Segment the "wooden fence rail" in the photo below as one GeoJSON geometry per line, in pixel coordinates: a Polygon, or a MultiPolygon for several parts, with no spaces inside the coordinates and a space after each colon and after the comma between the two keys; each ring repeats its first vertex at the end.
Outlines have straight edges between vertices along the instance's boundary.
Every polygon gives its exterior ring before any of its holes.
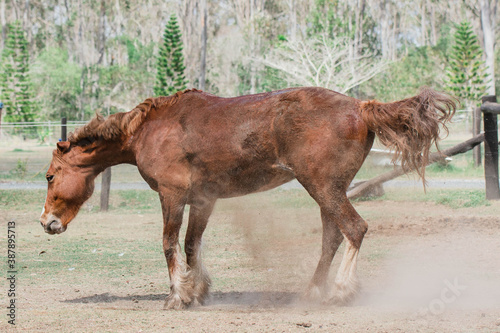
{"type": "MultiPolygon", "coordinates": [[[[405,174],[404,170],[399,166],[394,169],[369,180],[364,182],[358,183],[347,192],[347,197],[350,199],[358,198],[366,195],[373,188],[380,185],[385,182],[405,174]]],[[[428,165],[444,159],[444,158],[467,152],[484,141],[484,134],[480,134],[466,141],[452,147],[439,152],[432,153],[430,156],[428,165]]]]}

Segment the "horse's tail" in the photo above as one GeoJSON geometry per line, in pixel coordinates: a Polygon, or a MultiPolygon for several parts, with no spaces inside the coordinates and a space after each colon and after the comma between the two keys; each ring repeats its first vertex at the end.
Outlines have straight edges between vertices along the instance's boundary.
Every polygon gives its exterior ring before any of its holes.
{"type": "Polygon", "coordinates": [[[405,173],[415,169],[425,183],[425,168],[429,161],[429,151],[434,143],[438,151],[437,141],[439,138],[440,124],[448,134],[448,130],[445,124],[451,119],[456,110],[457,100],[449,95],[425,88],[417,96],[390,103],[382,103],[375,100],[361,102],[360,106],[363,119],[370,130],[376,133],[383,144],[395,152],[393,163],[399,160],[405,173]]]}

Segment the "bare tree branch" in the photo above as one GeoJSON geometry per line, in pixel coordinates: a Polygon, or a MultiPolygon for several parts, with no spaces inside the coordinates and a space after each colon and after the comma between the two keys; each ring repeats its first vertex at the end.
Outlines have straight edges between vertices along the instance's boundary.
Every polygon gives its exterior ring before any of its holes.
{"type": "Polygon", "coordinates": [[[380,60],[367,53],[359,55],[351,54],[351,40],[344,38],[332,39],[325,35],[306,40],[286,41],[265,57],[257,57],[256,60],[269,67],[280,71],[284,73],[289,84],[307,86],[313,85],[329,88],[344,93],[371,78],[386,67],[388,61],[380,60]]]}

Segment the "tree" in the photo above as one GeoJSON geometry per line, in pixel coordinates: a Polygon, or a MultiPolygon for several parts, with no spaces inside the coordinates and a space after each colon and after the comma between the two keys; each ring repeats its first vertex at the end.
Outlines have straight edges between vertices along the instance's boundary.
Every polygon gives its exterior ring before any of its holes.
{"type": "Polygon", "coordinates": [[[184,59],[182,52],[183,48],[183,44],[181,38],[181,33],[175,15],[172,15],[166,27],[163,38],[163,43],[159,53],[157,69],[157,80],[154,89],[155,96],[165,96],[170,95],[178,91],[186,88],[187,82],[184,73],[185,68],[184,59]]]}
{"type": "Polygon", "coordinates": [[[29,66],[28,44],[20,22],[18,20],[13,24],[8,25],[9,32],[5,43],[5,47],[2,53],[2,60],[0,70],[0,100],[3,101],[6,113],[5,119],[8,121],[19,122],[26,122],[34,120],[36,111],[36,104],[33,100],[33,94],[31,88],[31,82],[29,76],[29,66]]]}
{"type": "Polygon", "coordinates": [[[346,38],[330,38],[324,34],[302,41],[285,41],[260,60],[265,66],[278,70],[284,74],[289,85],[318,86],[329,88],[344,93],[370,79],[386,67],[387,62],[373,57],[368,52],[360,55],[354,54],[350,40],[346,38]]]}
{"type": "Polygon", "coordinates": [[[488,73],[490,80],[487,84],[487,93],[490,95],[495,95],[495,44],[496,36],[495,38],[497,6],[498,1],[496,0],[491,1],[487,0],[480,0],[481,25],[483,34],[483,41],[485,50],[486,62],[488,73]]]}
{"type": "Polygon", "coordinates": [[[450,64],[447,73],[448,80],[446,82],[448,90],[461,100],[463,105],[470,109],[480,103],[480,97],[484,95],[486,91],[486,82],[487,77],[485,64],[482,60],[482,51],[479,45],[477,37],[474,33],[469,22],[463,21],[458,27],[454,36],[455,42],[450,55],[450,64]]]}

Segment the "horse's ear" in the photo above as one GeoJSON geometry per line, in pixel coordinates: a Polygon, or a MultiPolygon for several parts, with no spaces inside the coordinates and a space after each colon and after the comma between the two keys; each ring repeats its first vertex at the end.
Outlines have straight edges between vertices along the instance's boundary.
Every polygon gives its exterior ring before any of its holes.
{"type": "Polygon", "coordinates": [[[68,141],[60,141],[58,142],[57,143],[57,147],[59,151],[63,153],[69,150],[70,146],[70,142],[68,141]]]}

